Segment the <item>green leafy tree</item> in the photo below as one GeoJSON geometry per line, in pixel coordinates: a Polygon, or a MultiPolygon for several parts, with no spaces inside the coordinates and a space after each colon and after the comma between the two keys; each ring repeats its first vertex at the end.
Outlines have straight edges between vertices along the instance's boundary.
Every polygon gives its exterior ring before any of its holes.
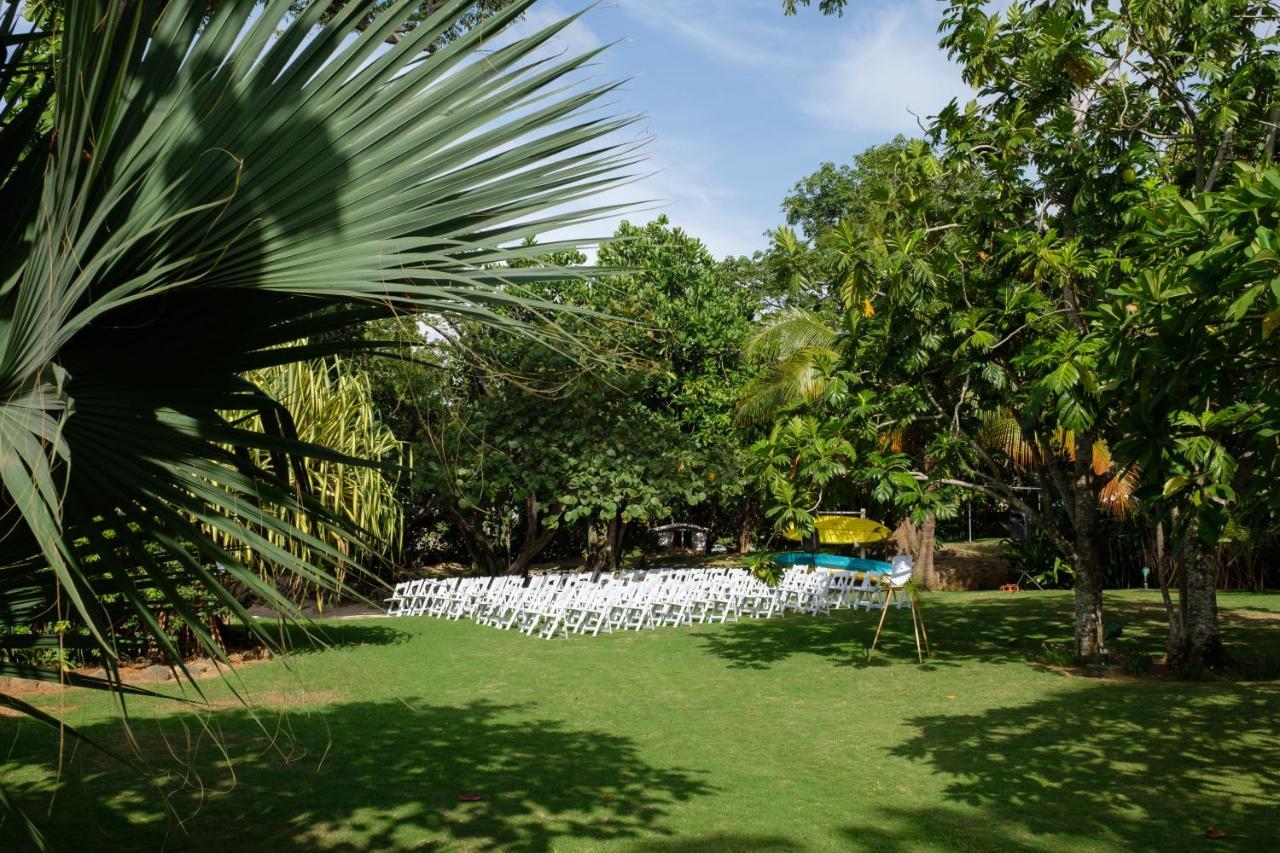
{"type": "MultiPolygon", "coordinates": [[[[594,571],[612,568],[622,554],[627,528],[695,508],[713,515],[740,503],[745,483],[732,411],[745,370],[741,362],[741,338],[749,331],[756,293],[733,274],[725,274],[702,244],[661,218],[643,227],[625,223],[600,251],[598,271],[626,270],[547,284],[548,294],[596,312],[556,317],[564,333],[589,344],[598,357],[583,365],[534,340],[502,336],[472,324],[455,327],[458,343],[441,396],[419,426],[425,449],[420,456],[424,489],[458,529],[474,564],[487,571],[523,570],[560,529],[583,530],[587,563],[594,571]]],[[[553,254],[539,261],[551,271],[582,260],[553,254]]]]}
{"type": "MultiPolygon", "coordinates": [[[[1103,382],[1102,366],[1109,344],[1093,334],[1096,314],[1108,300],[1107,290],[1133,273],[1123,255],[1130,208],[1169,187],[1190,197],[1217,187],[1231,159],[1271,159],[1277,126],[1275,34],[1257,23],[1275,17],[1271,4],[1237,0],[1208,4],[1178,0],[1157,3],[1019,2],[1002,9],[979,0],[951,0],[943,12],[941,43],[981,98],[966,105],[951,103],[931,122],[930,142],[952,192],[964,186],[963,214],[936,224],[922,216],[922,226],[884,243],[897,268],[881,281],[912,282],[912,287],[886,286],[884,312],[915,333],[915,372],[907,377],[925,390],[938,423],[950,423],[950,446],[969,486],[1000,497],[1036,519],[1076,568],[1077,652],[1096,653],[1102,642],[1101,578],[1097,553],[1096,494],[1118,474],[1132,475],[1133,458],[1119,457],[1109,471],[1102,450],[1119,439],[1118,416],[1143,406],[1124,385],[1103,382]],[[1039,481],[1069,523],[1065,531],[1009,492],[1010,463],[1039,481]],[[1003,434],[999,454],[983,444],[1003,434]],[[1015,430],[990,424],[1014,418],[1015,430]]],[[[821,11],[837,14],[845,3],[830,2],[821,11]]]]}
{"type": "Polygon", "coordinates": [[[1193,201],[1173,192],[1134,211],[1135,235],[1127,253],[1133,273],[1110,292],[1111,301],[1100,309],[1099,336],[1108,343],[1108,374],[1117,392],[1133,400],[1121,423],[1125,437],[1115,449],[1142,469],[1145,482],[1142,497],[1146,514],[1167,532],[1166,549],[1157,565],[1170,623],[1167,653],[1173,666],[1213,664],[1223,660],[1214,596],[1218,548],[1246,528],[1275,529],[1280,492],[1276,487],[1280,428],[1277,391],[1280,339],[1274,333],[1280,325],[1280,250],[1276,230],[1280,212],[1280,174],[1273,168],[1241,167],[1236,178],[1218,192],[1198,194],[1193,201]],[[1178,566],[1178,603],[1169,594],[1171,567],[1178,566]]]}

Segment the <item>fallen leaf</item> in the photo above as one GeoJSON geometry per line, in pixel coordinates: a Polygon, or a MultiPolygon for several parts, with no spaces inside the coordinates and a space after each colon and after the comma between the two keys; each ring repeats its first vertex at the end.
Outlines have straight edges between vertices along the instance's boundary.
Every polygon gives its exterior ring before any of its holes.
{"type": "Polygon", "coordinates": [[[1213,825],[1210,825],[1205,832],[1205,836],[1212,839],[1219,839],[1228,837],[1228,833],[1213,825]]]}

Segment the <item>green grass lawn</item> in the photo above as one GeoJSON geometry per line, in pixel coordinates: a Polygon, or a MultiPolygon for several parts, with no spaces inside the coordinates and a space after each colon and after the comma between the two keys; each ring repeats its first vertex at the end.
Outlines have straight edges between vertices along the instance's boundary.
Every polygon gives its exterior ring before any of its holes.
{"type": "MultiPolygon", "coordinates": [[[[653,851],[1275,849],[1280,845],[1280,683],[1124,681],[1068,677],[1027,663],[1043,642],[1068,639],[1068,593],[958,594],[931,595],[924,606],[937,657],[917,666],[907,611],[893,611],[874,663],[864,662],[874,617],[855,613],[545,641],[477,626],[425,619],[347,621],[328,626],[334,647],[244,669],[243,687],[255,710],[245,710],[217,680],[204,681],[213,710],[197,713],[152,700],[130,701],[134,732],[155,779],[150,780],[84,747],[68,751],[56,783],[56,738],[35,724],[0,717],[3,782],[61,849],[278,850],[508,849],[653,851]],[[1223,841],[1204,839],[1210,823],[1231,834],[1223,841]]],[[[1225,633],[1234,651],[1280,656],[1280,595],[1222,595],[1225,633]]],[[[104,696],[71,690],[39,697],[97,740],[122,748],[121,727],[104,696]]],[[[1108,600],[1132,647],[1159,648],[1161,606],[1155,594],[1115,593],[1108,600]]],[[[22,835],[12,818],[0,828],[0,849],[22,849],[22,835]]]]}

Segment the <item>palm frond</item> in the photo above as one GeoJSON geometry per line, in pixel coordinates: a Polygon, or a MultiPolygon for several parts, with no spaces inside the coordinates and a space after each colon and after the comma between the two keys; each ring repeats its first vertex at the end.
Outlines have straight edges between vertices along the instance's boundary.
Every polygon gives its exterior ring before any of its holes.
{"type": "Polygon", "coordinates": [[[816,403],[822,399],[828,388],[838,354],[829,349],[809,348],[795,350],[786,357],[770,364],[743,389],[734,419],[740,424],[762,424],[773,420],[782,412],[806,404],[816,403]]]}
{"type": "MultiPolygon", "coordinates": [[[[469,12],[471,1],[448,2],[390,46],[385,42],[421,4],[353,0],[329,18],[329,2],[315,2],[294,16],[290,0],[211,4],[204,0],[89,0],[66,4],[49,134],[29,119],[39,97],[0,124],[0,206],[7,214],[0,242],[0,585],[0,650],[20,626],[40,634],[55,620],[72,619],[100,650],[110,675],[119,656],[111,627],[136,617],[171,657],[176,654],[152,612],[161,605],[177,613],[212,655],[222,655],[217,643],[177,591],[184,584],[204,588],[269,644],[273,640],[248,614],[235,586],[295,619],[298,605],[241,558],[246,554],[311,588],[333,593],[343,587],[336,573],[368,519],[317,491],[306,465],[359,465],[331,435],[301,436],[278,389],[256,386],[242,374],[315,356],[317,347],[293,342],[396,313],[471,319],[516,334],[551,336],[559,326],[538,319],[562,306],[527,296],[522,285],[550,277],[546,270],[509,266],[525,236],[580,223],[613,210],[586,200],[629,179],[636,146],[614,140],[630,120],[591,113],[614,86],[573,83],[597,53],[553,57],[544,48],[573,18],[498,45],[494,38],[533,2],[518,0],[432,53],[425,50],[469,12]],[[236,422],[229,412],[257,411],[261,427],[236,422]]],[[[14,34],[11,14],[0,39],[14,34]]]]}
{"type": "Polygon", "coordinates": [[[745,352],[748,357],[758,361],[778,361],[792,357],[795,353],[805,350],[831,350],[834,346],[838,333],[831,323],[818,314],[799,308],[789,307],[769,317],[767,321],[749,337],[745,345],[745,352]]]}
{"type": "Polygon", "coordinates": [[[1010,411],[1003,410],[987,414],[984,418],[980,436],[983,442],[1001,452],[1017,467],[1025,469],[1032,465],[1035,457],[1035,448],[1034,439],[1026,436],[1018,419],[1010,411]]]}
{"type": "Polygon", "coordinates": [[[1103,486],[1099,492],[1098,501],[1102,507],[1118,517],[1125,517],[1134,511],[1138,504],[1136,492],[1141,482],[1142,467],[1135,463],[1114,473],[1103,486]]]}

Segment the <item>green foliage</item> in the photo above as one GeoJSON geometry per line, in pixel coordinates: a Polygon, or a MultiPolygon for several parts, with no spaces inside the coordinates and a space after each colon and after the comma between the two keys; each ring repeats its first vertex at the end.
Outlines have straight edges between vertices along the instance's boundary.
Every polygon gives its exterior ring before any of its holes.
{"type": "Polygon", "coordinates": [[[879,202],[892,191],[888,181],[908,143],[904,136],[899,136],[889,143],[872,147],[854,156],[852,165],[823,163],[819,169],[796,184],[783,200],[782,207],[788,225],[799,226],[810,239],[832,229],[851,216],[875,215],[879,202]]]}
{"type": "MultiPolygon", "coordinates": [[[[402,445],[376,415],[369,376],[355,371],[348,359],[335,356],[322,361],[293,363],[254,371],[245,377],[266,395],[287,405],[299,440],[362,462],[354,463],[314,458],[307,466],[307,489],[327,511],[362,533],[361,541],[351,542],[340,533],[331,531],[332,544],[345,558],[334,567],[336,581],[343,584],[349,565],[380,561],[400,549],[404,513],[397,494],[398,470],[405,462],[402,445]]],[[[273,575],[274,585],[296,602],[311,596],[320,610],[332,600],[331,592],[307,583],[249,552],[239,555],[243,562],[264,576],[273,575]]],[[[263,510],[283,515],[294,527],[307,533],[324,535],[301,508],[263,506],[263,510]]],[[[305,542],[269,534],[273,543],[304,563],[318,562],[320,557],[305,542]]],[[[263,468],[269,464],[269,453],[251,450],[250,457],[263,468]]],[[[249,428],[260,427],[260,421],[251,419],[249,428]]],[[[215,540],[222,539],[216,529],[210,531],[215,540]]]]}
{"type": "Polygon", "coordinates": [[[765,514],[777,531],[784,532],[793,529],[803,536],[812,532],[820,508],[828,491],[837,487],[850,476],[851,466],[857,455],[854,446],[842,436],[842,424],[834,421],[819,421],[812,417],[795,416],[777,423],[768,435],[750,448],[751,471],[766,492],[765,514]]]}
{"type": "Polygon", "coordinates": [[[785,575],[786,567],[779,562],[776,554],[767,552],[757,552],[744,557],[743,562],[748,571],[755,577],[769,586],[776,587],[785,575]]]}
{"type": "MultiPolygon", "coordinates": [[[[641,227],[623,223],[611,241],[601,247],[595,273],[539,285],[539,292],[594,312],[557,317],[558,328],[595,353],[586,364],[535,340],[496,335],[482,327],[461,324],[450,331],[459,344],[424,427],[419,488],[443,509],[468,540],[473,560],[500,571],[495,543],[516,540],[512,554],[547,544],[546,531],[603,524],[646,523],[701,504],[728,505],[743,494],[742,461],[731,412],[746,374],[739,353],[755,307],[755,292],[721,269],[702,244],[662,218],[641,227]]],[[[551,254],[526,268],[569,271],[583,259],[551,254]]]]}
{"type": "Polygon", "coordinates": [[[1041,587],[1047,589],[1069,587],[1074,577],[1074,569],[1062,556],[1056,546],[1037,530],[1032,529],[1027,538],[1016,542],[1006,542],[1004,555],[1013,571],[1026,573],[1041,587]]]}
{"type": "Polygon", "coordinates": [[[1065,643],[1051,643],[1047,642],[1042,644],[1041,651],[1033,658],[1041,663],[1051,666],[1063,667],[1072,666],[1079,662],[1072,645],[1065,643]]]}
{"type": "MultiPolygon", "coordinates": [[[[1280,319],[1270,298],[1272,242],[1267,180],[1256,176],[1212,201],[1238,161],[1269,163],[1275,154],[1279,68],[1275,28],[1247,23],[1274,18],[1273,4],[1247,0],[1095,3],[1075,0],[998,4],[976,0],[949,0],[942,11],[941,45],[979,96],[966,104],[954,100],[929,121],[926,144],[898,143],[897,158],[878,148],[842,171],[826,165],[789,198],[788,216],[815,231],[807,246],[780,231],[768,266],[811,289],[802,309],[822,315],[848,338],[774,369],[772,406],[790,394],[794,406],[834,407],[864,386],[880,399],[889,420],[902,429],[910,468],[935,484],[962,484],[1024,511],[1076,570],[1082,596],[1100,588],[1095,495],[1109,508],[1130,512],[1140,482],[1150,518],[1168,521],[1178,508],[1176,538],[1193,529],[1206,547],[1218,543],[1234,512],[1245,527],[1273,525],[1271,487],[1273,454],[1267,415],[1274,356],[1262,353],[1280,319]],[[902,387],[917,391],[900,410],[887,395],[902,387]],[[1025,502],[1024,483],[1039,487],[1044,504],[1025,502]],[[990,440],[992,421],[1013,422],[990,440]],[[842,198],[859,205],[840,214],[842,198]]],[[[839,14],[845,3],[817,3],[825,14],[839,14]]]]}
{"type": "Polygon", "coordinates": [[[1280,259],[1277,255],[1277,220],[1280,216],[1280,173],[1275,169],[1238,166],[1235,180],[1218,192],[1200,194],[1192,201],[1172,192],[1133,212],[1136,229],[1130,247],[1132,267],[1141,272],[1118,283],[1101,312],[1098,335],[1111,343],[1109,368],[1112,381],[1139,404],[1128,408],[1123,423],[1127,438],[1116,447],[1146,472],[1145,499],[1154,507],[1181,510],[1179,517],[1209,546],[1234,538],[1229,529],[1274,527],[1280,519],[1280,495],[1275,488],[1280,415],[1277,410],[1276,366],[1280,357],[1280,338],[1272,335],[1271,317],[1280,315],[1280,259]]]}

